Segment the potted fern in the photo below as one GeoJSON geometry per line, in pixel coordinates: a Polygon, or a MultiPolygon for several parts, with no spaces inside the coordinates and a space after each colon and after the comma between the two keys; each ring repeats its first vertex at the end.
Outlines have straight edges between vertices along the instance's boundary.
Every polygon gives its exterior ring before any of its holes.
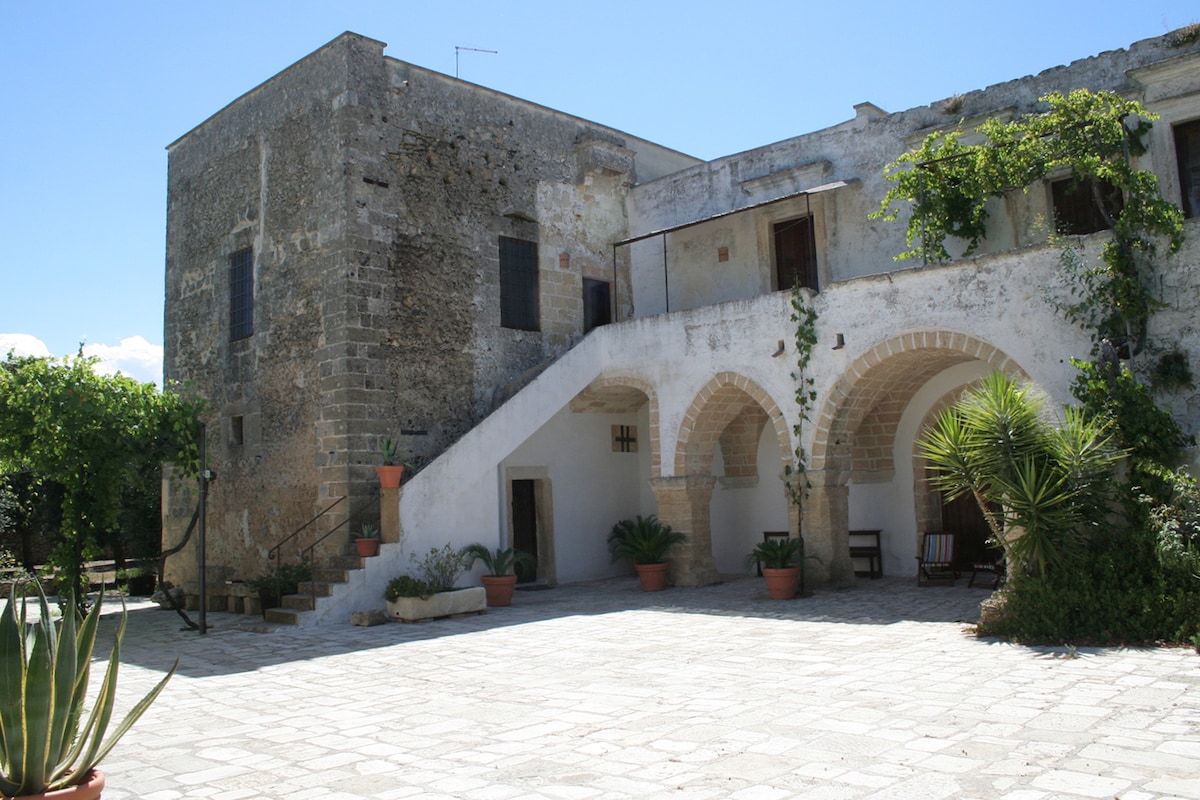
{"type": "Polygon", "coordinates": [[[126,619],[123,611],[106,670],[90,714],[83,714],[103,595],[81,619],[73,596],[63,597],[63,617],[56,625],[41,585],[34,582],[40,622],[26,623],[29,598],[18,598],[15,585],[0,618],[0,764],[0,793],[6,798],[61,798],[65,800],[93,800],[100,797],[106,778],[96,767],[151,704],[174,673],[175,667],[127,714],[118,727],[105,737],[114,704],[121,645],[126,619]]]}
{"type": "Polygon", "coordinates": [[[667,583],[667,565],[663,559],[670,548],[684,541],[686,537],[681,533],[673,530],[670,525],[660,522],[654,514],[644,517],[638,515],[635,520],[625,519],[613,526],[607,540],[613,561],[628,560],[633,561],[644,591],[658,591],[664,589],[667,583]]]}
{"type": "Polygon", "coordinates": [[[487,574],[480,577],[486,593],[486,604],[491,607],[511,605],[517,578],[514,570],[518,565],[528,570],[534,569],[536,564],[534,557],[529,553],[511,548],[491,550],[478,542],[463,548],[460,552],[465,569],[471,569],[477,561],[482,561],[487,574]]]}

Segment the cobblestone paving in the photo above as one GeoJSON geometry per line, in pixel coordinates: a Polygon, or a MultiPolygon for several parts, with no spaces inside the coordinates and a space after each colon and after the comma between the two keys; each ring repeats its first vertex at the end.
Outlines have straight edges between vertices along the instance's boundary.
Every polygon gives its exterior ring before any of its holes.
{"type": "Polygon", "coordinates": [[[856,588],[787,602],[769,601],[760,580],[736,579],[719,586],[642,594],[633,577],[517,594],[515,605],[479,616],[419,624],[242,632],[237,615],[208,614],[209,634],[181,631],[177,615],[142,604],[131,605],[119,693],[130,704],[179,656],[179,671],[155,705],[103,764],[109,780],[104,800],[303,798],[330,800],[430,798],[597,800],[604,798],[706,798],[840,800],[1107,798],[1200,798],[1200,657],[1186,649],[1037,648],[979,640],[965,632],[987,592],[962,586],[917,588],[913,579],[860,580],[856,588]]]}

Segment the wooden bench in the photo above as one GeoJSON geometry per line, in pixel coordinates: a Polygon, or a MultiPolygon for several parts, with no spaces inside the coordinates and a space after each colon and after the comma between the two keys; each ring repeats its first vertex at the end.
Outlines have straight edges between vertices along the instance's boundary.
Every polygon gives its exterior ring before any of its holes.
{"type": "Polygon", "coordinates": [[[855,570],[855,575],[859,577],[868,577],[872,579],[882,578],[882,563],[881,530],[849,530],[848,534],[850,541],[849,551],[852,559],[868,559],[868,567],[867,571],[855,570]]]}

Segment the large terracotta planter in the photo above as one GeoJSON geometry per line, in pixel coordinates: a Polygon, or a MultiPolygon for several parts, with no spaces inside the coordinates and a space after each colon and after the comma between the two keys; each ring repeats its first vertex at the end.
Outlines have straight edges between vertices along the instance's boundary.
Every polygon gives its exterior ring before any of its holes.
{"type": "Polygon", "coordinates": [[[784,600],[796,597],[798,580],[800,573],[800,567],[781,568],[783,569],[763,567],[762,572],[767,585],[768,593],[771,598],[784,600]]]}
{"type": "Polygon", "coordinates": [[[31,795],[20,795],[14,800],[99,800],[105,785],[105,775],[98,770],[93,770],[85,782],[67,788],[31,795]]]}
{"type": "Polygon", "coordinates": [[[646,592],[659,591],[665,589],[667,585],[667,563],[657,563],[655,564],[635,564],[635,568],[641,581],[642,590],[646,592]]]}
{"type": "Polygon", "coordinates": [[[499,607],[510,606],[513,598],[517,577],[515,574],[502,576],[488,575],[482,576],[480,580],[485,590],[487,607],[499,607]]]}
{"type": "Polygon", "coordinates": [[[380,540],[374,537],[368,538],[356,538],[355,543],[359,557],[372,557],[377,555],[379,550],[380,540]]]}
{"type": "Polygon", "coordinates": [[[379,479],[381,488],[398,488],[405,468],[404,466],[383,465],[375,467],[376,472],[379,479]]]}

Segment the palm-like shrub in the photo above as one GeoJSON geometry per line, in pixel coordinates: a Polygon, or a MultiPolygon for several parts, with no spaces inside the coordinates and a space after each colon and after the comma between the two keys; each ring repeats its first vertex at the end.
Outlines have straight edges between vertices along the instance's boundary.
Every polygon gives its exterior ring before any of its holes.
{"type": "Polygon", "coordinates": [[[471,569],[477,561],[482,561],[487,574],[491,576],[504,576],[513,572],[515,567],[520,566],[529,570],[533,569],[536,565],[534,557],[529,553],[511,548],[497,549],[493,551],[479,543],[474,543],[461,549],[460,554],[465,569],[471,569]]]}
{"type": "Polygon", "coordinates": [[[607,542],[614,562],[627,559],[637,564],[649,564],[662,563],[668,550],[673,546],[683,542],[686,538],[682,533],[673,531],[670,525],[660,522],[654,514],[644,517],[638,515],[635,520],[622,520],[613,527],[608,537],[607,542]]]}
{"type": "Polygon", "coordinates": [[[783,569],[802,566],[805,557],[803,540],[795,537],[771,537],[756,545],[752,551],[746,556],[745,563],[748,569],[758,565],[770,569],[783,569]]]}
{"type": "Polygon", "coordinates": [[[1059,426],[1047,417],[1045,396],[1011,376],[995,372],[938,415],[932,427],[924,432],[918,447],[932,469],[931,484],[950,500],[969,493],[976,498],[997,543],[1002,546],[1009,564],[1027,573],[1040,574],[1085,540],[1090,526],[1098,522],[1106,512],[1114,462],[1123,455],[1113,444],[1112,426],[1086,417],[1079,409],[1067,408],[1059,426]]]}
{"type": "Polygon", "coordinates": [[[55,625],[43,590],[37,584],[36,599],[41,622],[26,623],[27,599],[18,599],[15,586],[0,617],[0,792],[6,797],[29,795],[66,787],[82,782],[152,703],[175,671],[175,667],[131,710],[112,733],[105,738],[114,705],[121,644],[126,620],[123,612],[114,640],[105,675],[91,711],[84,719],[83,708],[103,598],[80,620],[73,597],[64,598],[62,620],[55,625]]]}

